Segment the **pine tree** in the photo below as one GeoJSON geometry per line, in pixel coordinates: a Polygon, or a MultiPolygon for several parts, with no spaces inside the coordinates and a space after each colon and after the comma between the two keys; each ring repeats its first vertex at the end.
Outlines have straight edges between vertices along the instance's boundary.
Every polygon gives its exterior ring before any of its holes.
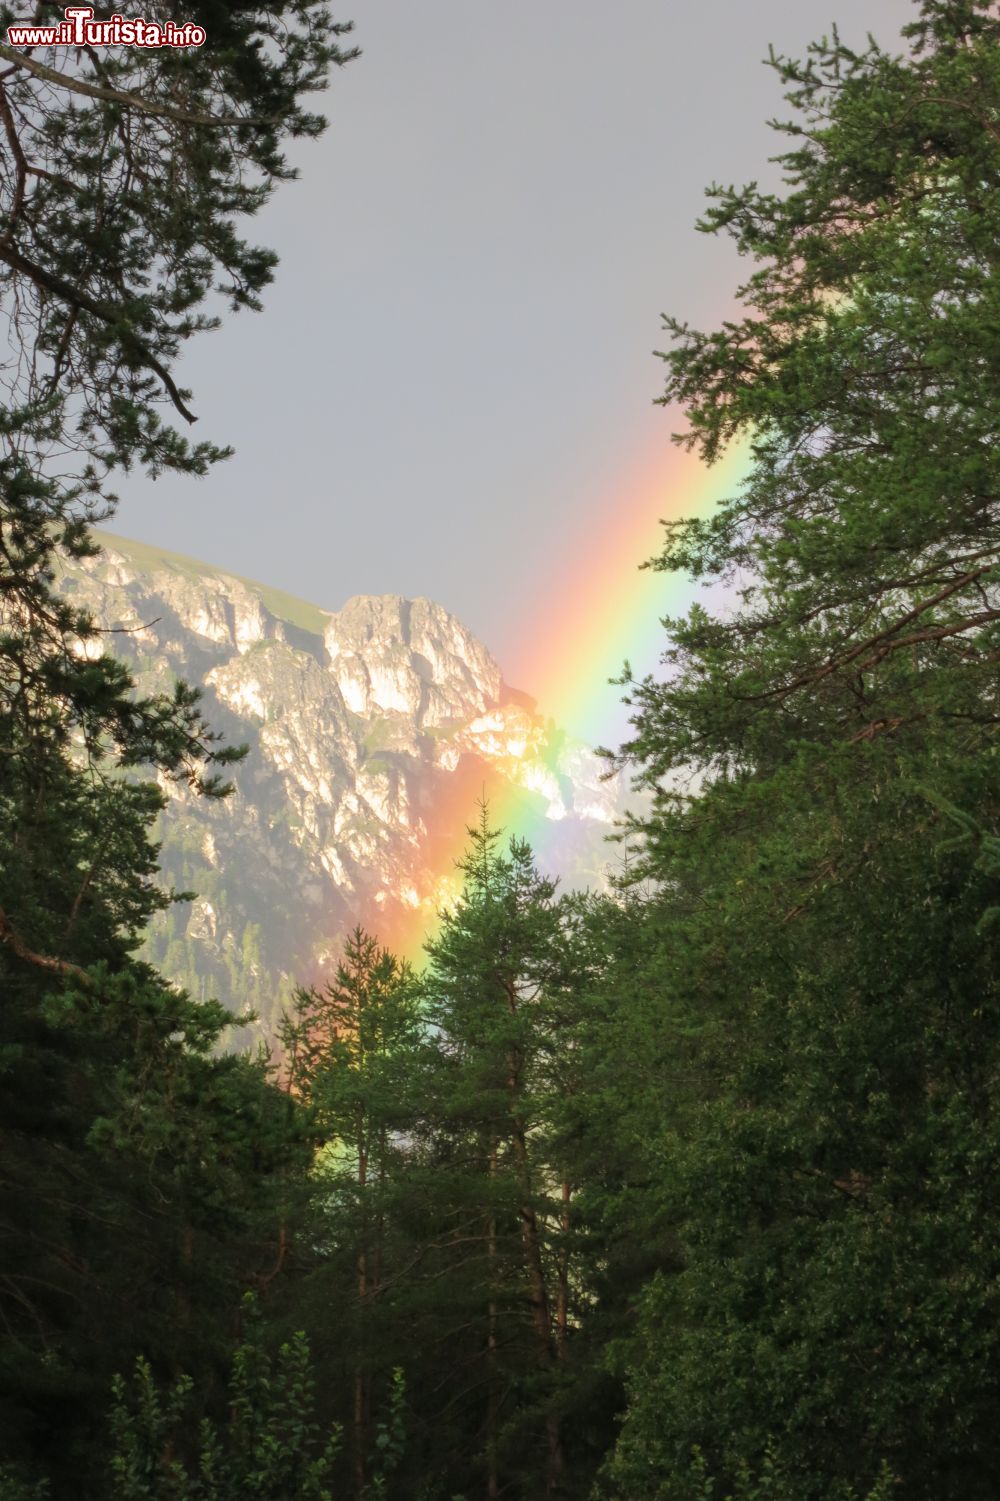
{"type": "MultiPolygon", "coordinates": [[[[190,394],[177,384],[173,368],[186,341],[221,324],[210,302],[218,292],[233,310],[256,308],[275,267],[274,253],[240,238],[238,222],[262,208],[279,182],[295,175],[283,155],[287,138],[318,135],[326,122],[303,106],[306,95],[323,87],[330,67],[353,56],[339,45],[346,30],[319,0],[281,0],[255,7],[222,3],[179,5],[158,0],[144,14],[151,22],[203,22],[206,38],[200,48],[79,47],[50,55],[0,42],[0,297],[10,317],[16,357],[3,366],[4,414],[0,426],[0,520],[3,526],[2,578],[5,613],[40,642],[77,634],[77,613],[53,596],[50,573],[57,548],[77,558],[92,550],[85,525],[115,506],[107,483],[114,469],[202,474],[228,451],[206,441],[192,446],[170,422],[194,423],[190,394]]],[[[0,10],[0,35],[19,15],[6,3],[0,10]]],[[[63,671],[73,677],[73,657],[62,657],[63,671]]]]}
{"type": "Polygon", "coordinates": [[[568,989],[573,968],[566,904],[556,898],[554,884],[536,872],[528,844],[512,838],[506,857],[496,851],[500,835],[489,828],[486,805],[462,864],[465,886],[456,908],[444,914],[439,936],[428,947],[429,963],[422,980],[427,1016],[436,1036],[440,1059],[431,1133],[431,1154],[440,1183],[439,1222],[454,1226],[439,1242],[444,1259],[458,1251],[459,1271],[451,1285],[453,1306],[464,1309],[461,1354],[442,1348],[439,1355],[463,1372],[462,1384],[448,1396],[451,1403],[463,1402],[485,1450],[485,1491],[497,1496],[519,1471],[526,1494],[549,1497],[564,1494],[566,1464],[561,1432],[560,1363],[566,1352],[564,1230],[569,1209],[562,1191],[566,1178],[552,1152],[551,1101],[556,1059],[563,1040],[557,1034],[558,997],[568,989]]]}
{"type": "MultiPolygon", "coordinates": [[[[77,49],[62,70],[42,61],[35,51],[0,45],[0,299],[10,318],[13,357],[3,366],[4,412],[0,422],[0,742],[5,806],[28,810],[55,804],[46,779],[57,777],[70,744],[75,766],[155,766],[214,792],[221,789],[211,763],[234,759],[235,751],[219,751],[188,687],[138,701],[126,669],[107,655],[93,621],[53,587],[60,552],[79,559],[96,552],[87,524],[115,509],[108,483],[116,470],[202,474],[227,451],[208,442],[192,445],[162,418],[163,407],[187,425],[195,419],[170,370],[187,339],[220,323],[203,308],[218,289],[235,309],[255,306],[273,271],[274,255],[239,238],[238,217],[256,212],[289,171],[281,151],[286,136],[318,134],[325,122],[302,108],[302,96],[322,86],[329,64],[347,60],[336,41],[343,31],[316,0],[280,0],[269,7],[209,6],[204,47],[179,53],[173,48],[77,49]]],[[[24,954],[45,955],[0,898],[0,939],[24,954]]],[[[156,4],[148,19],[190,21],[190,10],[156,4]]],[[[14,829],[1,847],[11,852],[35,833],[14,829]]],[[[0,8],[0,31],[17,16],[0,8]]]]}
{"type": "Polygon", "coordinates": [[[279,1029],[289,1088],[307,1104],[319,1150],[314,1176],[324,1254],[316,1272],[316,1283],[328,1296],[333,1282],[340,1314],[334,1335],[341,1358],[346,1354],[350,1363],[350,1448],[352,1493],[357,1501],[369,1496],[367,1466],[374,1431],[373,1386],[390,1382],[394,1363],[384,1337],[386,1288],[397,1272],[398,1233],[394,1223],[397,1201],[405,1185],[407,1143],[403,1134],[409,1126],[421,1034],[411,973],[359,925],[349,936],[332,982],[321,989],[300,990],[279,1029]]]}
{"type": "MultiPolygon", "coordinates": [[[[275,257],[239,237],[238,218],[258,209],[288,175],[282,143],[323,127],[302,101],[347,54],[337,46],[342,30],[316,0],[280,0],[270,7],[194,6],[208,33],[204,48],[181,55],[170,48],[73,49],[65,60],[0,44],[0,293],[14,345],[2,375],[4,413],[0,417],[0,952],[3,1169],[0,1173],[0,1433],[14,1459],[41,1455],[73,1496],[86,1492],[95,1406],[105,1403],[109,1374],[143,1346],[160,1372],[193,1367],[208,1386],[241,1289],[272,1258],[278,1200],[301,1161],[297,1121],[260,1062],[215,1057],[229,1019],[216,1004],[197,1006],[134,957],[147,920],[170,900],[157,886],[152,828],[164,794],[152,779],[182,778],[207,795],[225,795],[222,769],[242,752],[220,746],[189,687],[140,698],[126,668],[108,655],[93,621],[56,590],[59,557],[94,554],[88,524],[112,513],[114,472],[203,474],[226,451],[211,443],[190,444],[169,422],[195,420],[172,371],[186,339],[219,323],[207,304],[220,291],[233,309],[257,306],[275,257]]],[[[165,3],[146,13],[152,19],[193,19],[165,3]]],[[[18,17],[3,7],[0,30],[18,17]]]]}
{"type": "Polygon", "coordinates": [[[991,1166],[1000,1141],[992,1082],[1000,1058],[995,937],[981,919],[996,901],[996,870],[982,854],[997,827],[998,431],[997,385],[1000,26],[994,7],[971,0],[927,0],[908,32],[909,56],[851,50],[834,34],[802,63],[773,59],[795,109],[784,194],[721,190],[704,227],[730,232],[756,265],[743,290],[747,315],[705,335],[673,322],[667,396],[687,404],[691,441],[711,460],[735,434],[750,436],[754,461],[744,488],[708,520],[675,524],[659,565],[741,582],[740,609],[725,619],[699,609],[671,625],[667,675],[634,686],[635,733],[625,753],[654,797],[639,874],[655,883],[647,917],[660,949],[657,1029],[675,1037],[684,1108],[649,1117],[660,1167],[653,1187],[684,1257],[651,1283],[631,1361],[630,1403],[609,1482],[613,1494],[687,1501],[692,1446],[727,1488],[771,1459],[787,1490],[806,1501],[868,1493],[888,1470],[914,1501],[990,1497],[995,1487],[999,1350],[995,1341],[996,1209],[991,1166]],[[699,772],[697,795],[678,792],[678,770],[699,772]]]}

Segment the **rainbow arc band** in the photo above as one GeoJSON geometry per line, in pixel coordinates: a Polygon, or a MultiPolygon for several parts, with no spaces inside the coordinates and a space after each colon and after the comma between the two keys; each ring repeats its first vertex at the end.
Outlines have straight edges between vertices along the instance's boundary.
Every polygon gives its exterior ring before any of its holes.
{"type": "MultiPolygon", "coordinates": [[[[720,501],[738,492],[750,468],[750,443],[734,444],[711,469],[686,450],[672,446],[627,482],[576,554],[572,555],[541,609],[527,614],[522,659],[532,664],[531,682],[523,684],[537,700],[539,714],[589,746],[614,743],[622,690],[611,685],[627,658],[638,677],[655,670],[664,647],[663,617],[683,614],[705,591],[688,577],[640,569],[643,562],[662,551],[664,520],[709,516],[720,501]]],[[[544,799],[500,776],[484,785],[456,775],[435,807],[423,864],[437,893],[437,904],[446,903],[461,888],[456,866],[468,845],[468,826],[476,821],[476,798],[486,791],[491,826],[530,842],[542,869],[558,870],[561,821],[547,817],[544,799]]],[[[393,923],[396,950],[418,963],[423,942],[439,928],[434,899],[417,907],[401,932],[393,923]]],[[[609,845],[608,864],[614,864],[616,851],[609,845]]]]}

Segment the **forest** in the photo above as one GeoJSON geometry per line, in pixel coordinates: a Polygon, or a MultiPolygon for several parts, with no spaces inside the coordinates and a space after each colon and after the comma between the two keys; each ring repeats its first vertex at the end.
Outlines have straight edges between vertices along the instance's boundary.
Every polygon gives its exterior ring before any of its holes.
{"type": "Polygon", "coordinates": [[[8,338],[0,373],[0,1501],[995,1501],[1000,1473],[1000,681],[1000,14],[993,0],[918,0],[897,51],[849,48],[834,30],[799,60],[772,53],[788,116],[776,124],[784,188],[713,187],[700,231],[733,240],[745,267],[738,314],[709,332],[666,319],[662,398],[687,414],[681,441],[711,463],[742,440],[752,455],[745,483],[707,517],[668,523],[653,568],[723,583],[735,607],[664,620],[662,671],[622,682],[633,728],[608,759],[644,792],[612,890],[566,894],[482,806],[470,806],[462,891],[410,965],[359,926],[326,984],[298,989],[270,1050],[226,1047],[238,1017],[171,984],[138,955],[148,921],[179,895],[161,888],[152,830],[170,778],[222,799],[242,748],[222,743],[191,686],[142,697],[104,634],[55,587],[58,557],[85,558],[130,472],[207,475],[226,450],[188,435],[195,414],[177,368],[186,344],[261,302],[276,256],[242,237],[244,224],[290,175],[289,144],[324,128],[309,101],[353,55],[352,32],[318,0],[151,0],[146,15],[206,28],[198,51],[0,48],[0,292],[8,338]]]}

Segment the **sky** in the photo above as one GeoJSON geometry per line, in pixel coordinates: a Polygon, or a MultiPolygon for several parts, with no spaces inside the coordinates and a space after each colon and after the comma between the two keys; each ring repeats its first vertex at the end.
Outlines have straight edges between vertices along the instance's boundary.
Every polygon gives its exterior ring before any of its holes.
{"type": "Polygon", "coordinates": [[[783,145],[765,121],[788,114],[775,73],[761,64],[769,46],[797,56],[835,20],[845,41],[860,45],[869,30],[894,51],[915,6],[901,0],[620,0],[612,6],[592,0],[358,0],[337,18],[353,18],[361,58],[336,73],[322,106],[332,123],[319,142],[294,143],[302,180],[283,186],[248,231],[281,256],[263,314],[241,314],[191,348],[180,370],[199,417],[195,435],[235,445],[236,455],[205,479],[126,480],[114,530],[279,587],[332,610],[358,592],[429,596],[455,613],[494,653],[511,683],[533,694],[576,732],[609,743],[621,726],[606,679],[626,655],[641,672],[654,667],[663,636],[657,619],[685,604],[668,580],[636,570],[657,545],[659,516],[682,514],[692,496],[702,505],[738,480],[738,463],[707,477],[679,460],[669,436],[683,418],[655,403],[663,388],[661,313],[711,328],[731,312],[742,268],[731,245],[695,232],[707,183],[779,182],[769,158],[783,145]]]}

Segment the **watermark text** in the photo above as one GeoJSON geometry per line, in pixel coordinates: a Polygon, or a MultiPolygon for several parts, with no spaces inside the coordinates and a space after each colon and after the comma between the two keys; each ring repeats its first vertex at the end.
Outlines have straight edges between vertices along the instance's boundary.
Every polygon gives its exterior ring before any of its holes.
{"type": "Polygon", "coordinates": [[[7,27],[7,41],[10,46],[27,48],[58,45],[106,47],[129,46],[152,48],[168,47],[183,48],[200,47],[206,40],[206,28],[194,23],[178,24],[171,20],[160,21],[129,17],[116,13],[105,19],[95,20],[93,6],[72,5],[65,8],[64,13],[66,19],[53,25],[15,24],[7,27]]]}

